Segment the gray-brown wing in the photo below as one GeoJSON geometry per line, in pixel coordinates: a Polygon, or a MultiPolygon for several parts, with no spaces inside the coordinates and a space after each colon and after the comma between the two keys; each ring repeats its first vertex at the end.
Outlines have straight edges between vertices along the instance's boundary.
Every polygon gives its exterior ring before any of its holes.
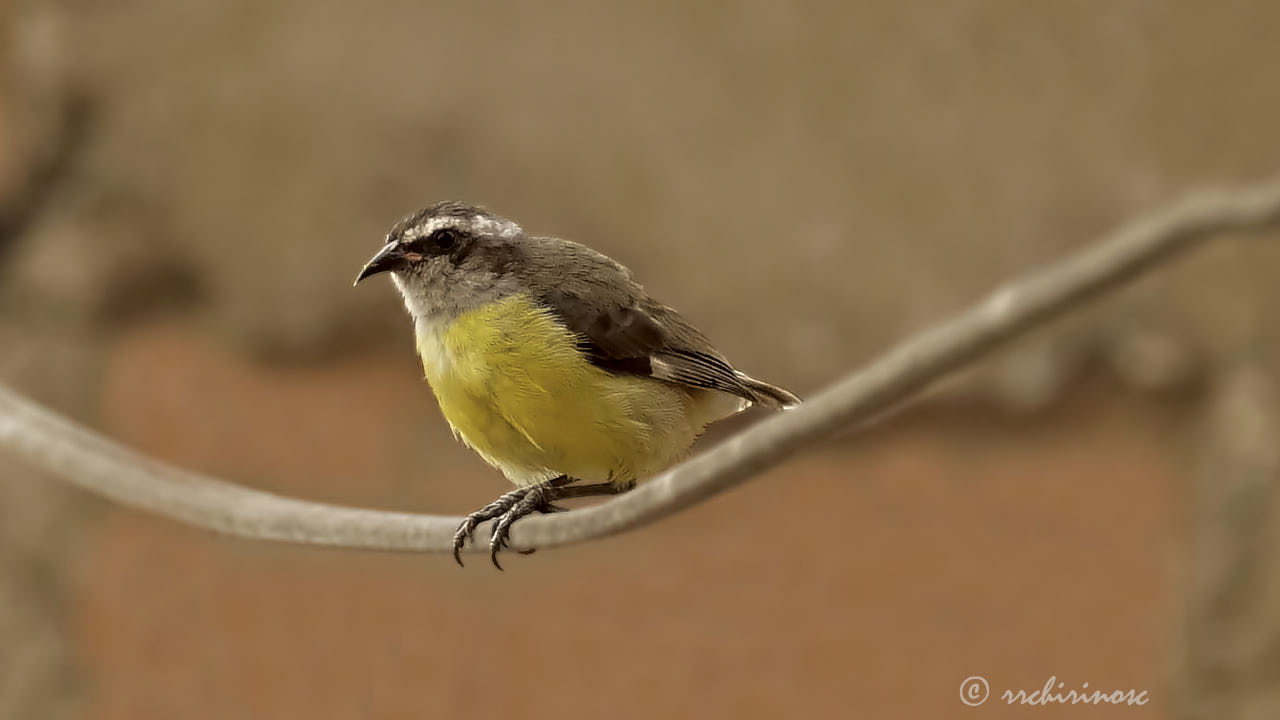
{"type": "Polygon", "coordinates": [[[627,269],[602,254],[578,244],[554,238],[528,238],[529,244],[540,243],[542,247],[526,254],[522,267],[525,284],[542,304],[553,310],[568,329],[580,337],[583,349],[594,365],[611,372],[639,375],[688,386],[726,392],[752,402],[783,408],[800,402],[788,391],[752,378],[734,369],[713,347],[705,337],[674,310],[652,299],[631,277],[627,269]]]}
{"type": "Polygon", "coordinates": [[[599,298],[585,297],[566,287],[547,292],[542,299],[570,330],[581,338],[582,348],[594,365],[611,372],[641,375],[689,386],[723,391],[757,403],[760,398],[744,382],[728,362],[712,349],[706,339],[672,310],[646,298],[627,304],[611,301],[601,303],[599,298]]]}

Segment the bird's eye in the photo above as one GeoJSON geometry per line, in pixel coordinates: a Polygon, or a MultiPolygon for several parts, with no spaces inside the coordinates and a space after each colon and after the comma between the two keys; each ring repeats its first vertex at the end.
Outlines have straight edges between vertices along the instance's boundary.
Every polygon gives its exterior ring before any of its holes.
{"type": "Polygon", "coordinates": [[[459,235],[458,231],[452,228],[441,228],[432,233],[430,237],[430,243],[433,248],[440,252],[447,252],[456,246],[459,239],[459,235]]]}

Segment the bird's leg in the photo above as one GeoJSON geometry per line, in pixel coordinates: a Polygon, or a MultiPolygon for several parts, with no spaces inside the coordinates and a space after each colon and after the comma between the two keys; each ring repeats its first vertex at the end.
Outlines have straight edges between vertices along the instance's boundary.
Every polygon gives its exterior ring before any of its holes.
{"type": "Polygon", "coordinates": [[[623,493],[634,488],[634,482],[629,482],[621,485],[610,482],[593,484],[561,487],[555,489],[555,499],[565,499],[605,495],[615,495],[623,493]]]}
{"type": "MultiPolygon", "coordinates": [[[[575,486],[565,484],[571,480],[558,483],[552,482],[533,486],[526,495],[497,520],[490,541],[491,559],[496,568],[502,569],[497,558],[498,552],[506,546],[512,524],[517,520],[535,512],[559,512],[565,509],[551,503],[555,500],[577,498],[602,495],[616,495],[635,487],[633,482],[620,485],[609,482],[575,486]]],[[[523,554],[531,554],[535,549],[517,551],[523,554]]]]}
{"type": "MultiPolygon", "coordinates": [[[[634,482],[625,484],[620,486],[608,482],[604,483],[575,486],[559,486],[548,488],[543,495],[543,502],[532,510],[520,514],[520,510],[515,507],[511,508],[507,514],[515,513],[517,515],[506,523],[499,542],[503,548],[508,547],[509,527],[515,520],[534,511],[546,514],[561,512],[567,512],[568,508],[552,504],[552,500],[568,499],[602,495],[615,495],[634,488],[634,482]]],[[[521,554],[532,554],[536,549],[517,550],[521,554]]],[[[498,533],[498,525],[493,530],[498,533]]]]}
{"type": "MultiPolygon", "coordinates": [[[[453,553],[457,564],[463,566],[460,554],[462,548],[472,536],[477,526],[485,521],[506,516],[532,493],[540,495],[541,490],[552,489],[572,482],[572,478],[562,475],[544,482],[514,490],[504,494],[482,508],[469,514],[459,526],[453,538],[453,553]]],[[[558,512],[566,509],[551,504],[548,499],[531,510],[524,511],[524,516],[534,511],[549,512],[558,512]]]]}
{"type": "MultiPolygon", "coordinates": [[[[454,558],[461,566],[460,550],[480,523],[492,519],[496,519],[490,539],[491,560],[496,567],[502,569],[497,557],[498,552],[507,545],[511,527],[514,522],[535,512],[545,513],[564,512],[566,508],[555,505],[554,500],[619,494],[633,488],[635,483],[617,484],[608,482],[595,484],[572,486],[572,478],[561,476],[507,493],[485,507],[469,515],[459,527],[454,537],[454,558]]],[[[531,554],[533,549],[517,551],[523,554],[531,554]]]]}

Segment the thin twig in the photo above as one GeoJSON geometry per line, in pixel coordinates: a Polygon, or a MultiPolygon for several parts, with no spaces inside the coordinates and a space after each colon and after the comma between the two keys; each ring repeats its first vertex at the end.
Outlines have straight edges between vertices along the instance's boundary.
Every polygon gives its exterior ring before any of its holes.
{"type": "MultiPolygon", "coordinates": [[[[920,333],[863,370],[853,374],[794,409],[769,418],[613,500],[574,512],[529,518],[517,524],[511,541],[517,549],[563,545],[603,537],[654,522],[740,483],[840,429],[865,420],[914,395],[952,371],[1002,346],[1006,341],[1165,262],[1192,245],[1219,232],[1257,229],[1280,224],[1280,182],[1241,191],[1204,194],[1128,225],[1099,244],[1032,277],[1003,287],[957,318],[920,333]]],[[[461,518],[375,511],[308,502],[245,488],[164,464],[118,445],[0,386],[0,442],[38,466],[83,488],[116,501],[198,526],[243,537],[356,548],[450,552],[452,535],[461,518]]]]}

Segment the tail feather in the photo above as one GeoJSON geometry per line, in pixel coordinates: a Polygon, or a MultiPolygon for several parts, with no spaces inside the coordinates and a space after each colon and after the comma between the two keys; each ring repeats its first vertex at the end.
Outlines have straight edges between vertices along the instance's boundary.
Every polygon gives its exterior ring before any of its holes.
{"type": "Polygon", "coordinates": [[[755,403],[763,405],[776,409],[788,409],[801,403],[801,398],[782,388],[753,378],[740,371],[735,371],[738,380],[756,396],[751,400],[755,403]]]}

